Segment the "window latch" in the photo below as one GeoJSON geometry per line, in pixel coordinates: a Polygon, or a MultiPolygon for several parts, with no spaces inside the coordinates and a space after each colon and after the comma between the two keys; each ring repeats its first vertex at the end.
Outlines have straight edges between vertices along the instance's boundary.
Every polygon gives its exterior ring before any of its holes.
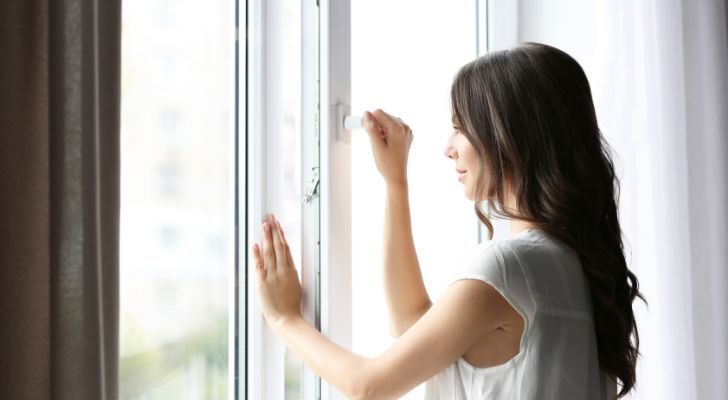
{"type": "Polygon", "coordinates": [[[305,204],[309,203],[314,196],[318,194],[318,188],[320,179],[319,178],[319,167],[312,167],[313,175],[308,185],[304,194],[303,203],[305,204]]]}

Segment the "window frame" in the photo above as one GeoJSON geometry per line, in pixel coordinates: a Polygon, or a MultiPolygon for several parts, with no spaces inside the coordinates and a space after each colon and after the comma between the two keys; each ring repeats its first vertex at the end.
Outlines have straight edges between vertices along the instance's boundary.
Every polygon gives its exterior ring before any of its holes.
{"type": "MultiPolygon", "coordinates": [[[[322,142],[321,155],[321,296],[321,333],[344,348],[352,348],[352,339],[351,224],[351,163],[350,132],[345,132],[341,142],[336,137],[337,128],[344,123],[337,118],[337,104],[342,104],[347,114],[351,98],[351,9],[350,0],[319,0],[320,22],[320,117],[322,142]]],[[[321,380],[321,398],[325,400],[345,400],[344,396],[335,388],[321,380]]]]}
{"type": "Polygon", "coordinates": [[[273,203],[278,196],[275,185],[267,185],[267,166],[270,162],[270,150],[280,139],[273,128],[268,133],[269,119],[268,72],[265,65],[268,57],[266,32],[269,28],[266,2],[261,0],[245,0],[245,7],[239,7],[238,14],[239,21],[244,21],[245,41],[238,41],[238,50],[244,61],[238,65],[238,75],[246,78],[238,81],[238,132],[245,130],[244,140],[239,141],[239,153],[245,156],[238,165],[239,178],[244,177],[245,181],[238,184],[242,193],[238,200],[238,210],[245,213],[244,221],[239,221],[239,229],[244,230],[239,236],[241,253],[245,255],[245,263],[239,266],[238,278],[245,281],[239,283],[238,287],[244,287],[245,291],[239,298],[237,310],[238,320],[243,322],[238,328],[236,398],[284,398],[284,348],[273,332],[266,324],[259,306],[252,269],[253,255],[249,246],[254,242],[261,243],[260,223],[268,212],[277,208],[273,203]]]}

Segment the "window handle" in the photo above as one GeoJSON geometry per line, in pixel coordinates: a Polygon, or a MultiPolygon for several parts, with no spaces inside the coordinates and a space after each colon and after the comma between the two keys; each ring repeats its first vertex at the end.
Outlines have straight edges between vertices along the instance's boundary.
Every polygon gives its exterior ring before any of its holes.
{"type": "Polygon", "coordinates": [[[344,119],[344,129],[347,130],[352,131],[350,130],[362,128],[362,117],[356,116],[345,116],[344,119]]]}
{"type": "Polygon", "coordinates": [[[361,116],[354,116],[348,115],[349,111],[349,105],[342,103],[337,103],[336,108],[336,141],[339,142],[350,143],[350,138],[345,135],[346,131],[350,132],[355,129],[358,129],[362,127],[362,120],[361,116]]]}

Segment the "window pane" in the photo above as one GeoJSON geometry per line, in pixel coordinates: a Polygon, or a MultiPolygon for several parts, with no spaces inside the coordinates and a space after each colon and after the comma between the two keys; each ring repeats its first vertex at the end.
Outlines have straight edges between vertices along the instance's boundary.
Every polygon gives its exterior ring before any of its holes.
{"type": "MultiPolygon", "coordinates": [[[[448,277],[458,266],[458,259],[477,243],[477,218],[457,178],[454,162],[444,156],[443,151],[451,128],[449,98],[450,84],[459,67],[474,58],[476,53],[475,2],[471,0],[451,1],[444,8],[440,2],[368,0],[352,0],[352,109],[353,113],[380,108],[403,119],[412,128],[415,138],[410,150],[409,163],[410,200],[413,234],[419,260],[430,297],[435,301],[448,282],[448,277]]],[[[353,350],[361,355],[374,356],[385,350],[393,340],[388,333],[388,319],[382,281],[382,238],[384,211],[384,184],[374,162],[368,137],[364,131],[353,131],[352,136],[352,216],[353,350]]],[[[402,398],[407,399],[422,399],[424,384],[402,398]]]]}
{"type": "Polygon", "coordinates": [[[120,399],[226,399],[228,395],[228,302],[234,220],[231,183],[233,130],[231,125],[234,95],[234,2],[230,0],[193,1],[125,0],[123,10],[122,46],[121,197],[121,244],[120,399]]]}

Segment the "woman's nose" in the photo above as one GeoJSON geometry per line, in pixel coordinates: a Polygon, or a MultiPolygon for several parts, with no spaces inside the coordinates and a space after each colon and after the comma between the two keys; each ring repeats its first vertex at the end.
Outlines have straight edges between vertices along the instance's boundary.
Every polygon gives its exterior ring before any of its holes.
{"type": "Polygon", "coordinates": [[[443,153],[446,157],[453,159],[454,159],[453,154],[452,148],[449,144],[445,146],[443,153]]]}

